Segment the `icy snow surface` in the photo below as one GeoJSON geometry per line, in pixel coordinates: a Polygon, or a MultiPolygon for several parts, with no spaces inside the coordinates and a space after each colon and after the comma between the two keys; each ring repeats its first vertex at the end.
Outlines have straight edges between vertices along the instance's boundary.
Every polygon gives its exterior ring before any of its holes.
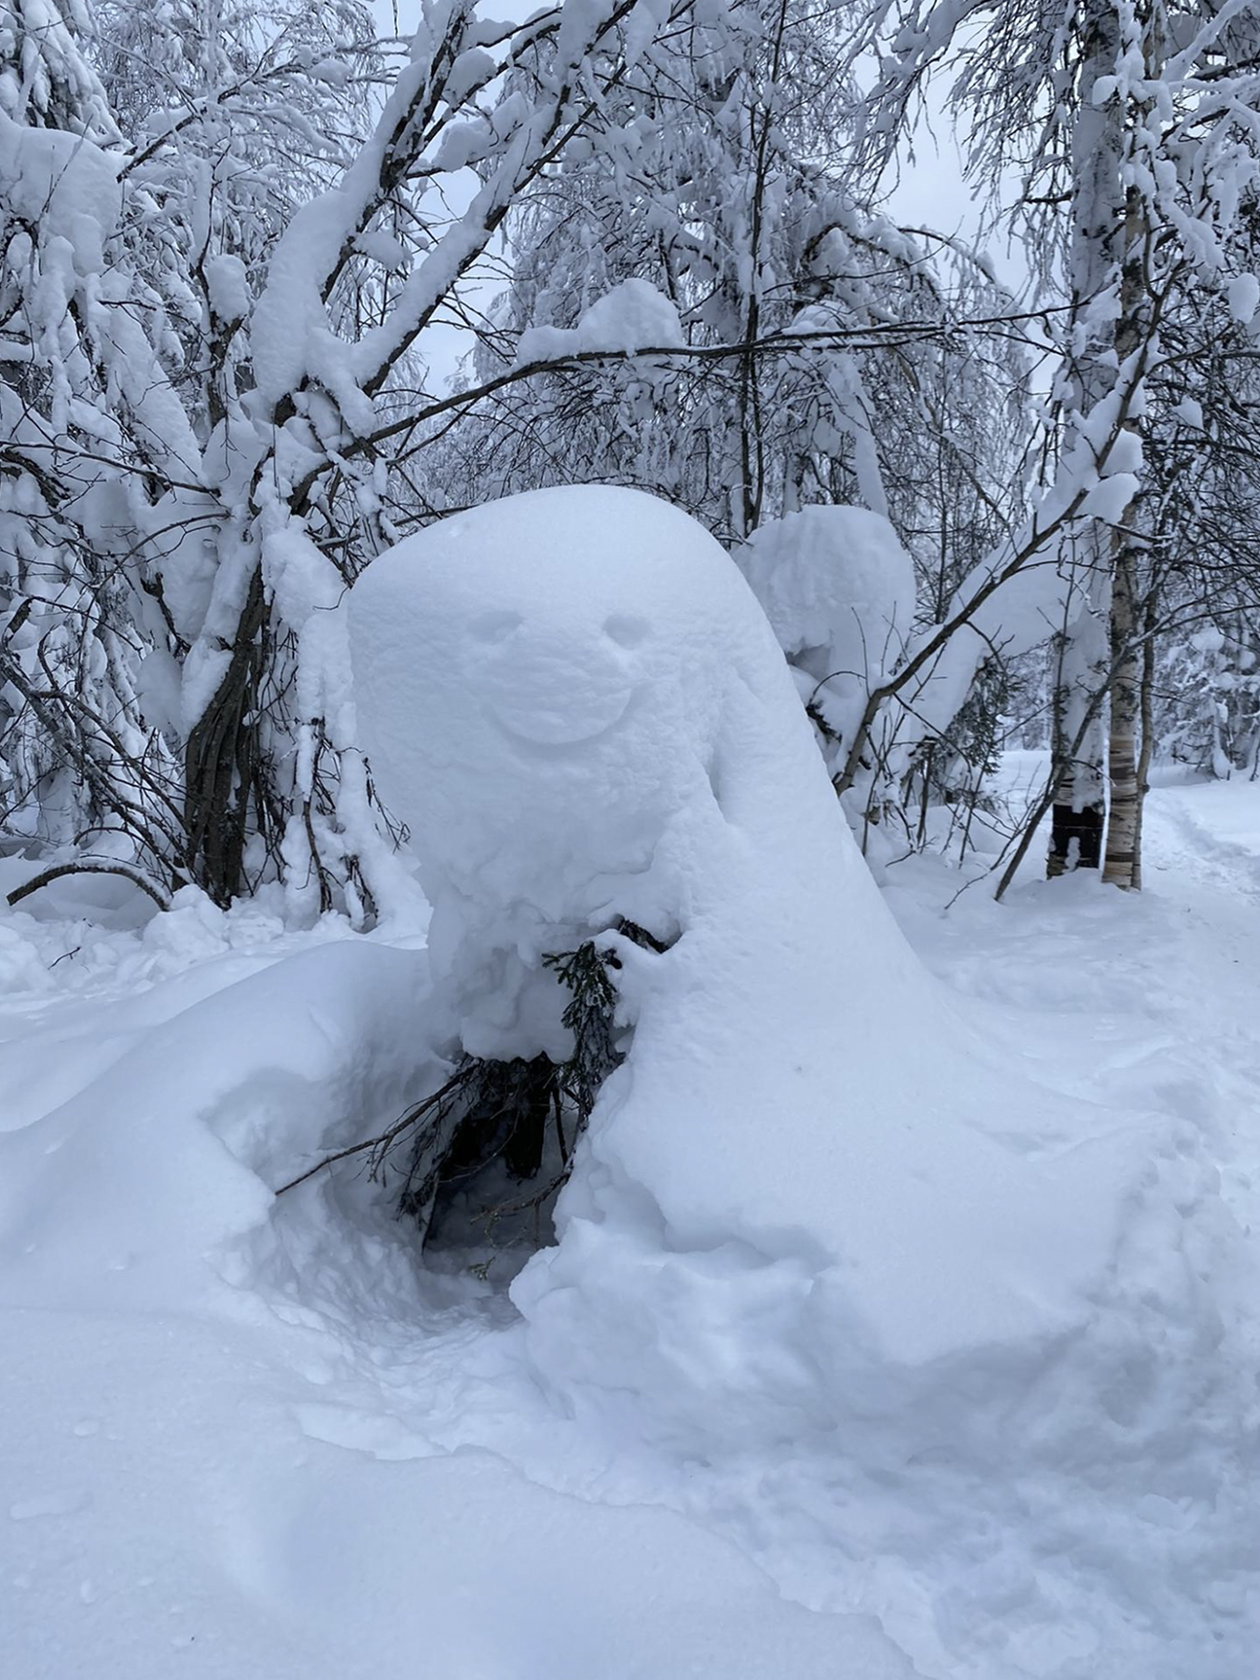
{"type": "MultiPolygon", "coordinates": [[[[162,915],[117,881],[62,882],[0,916],[0,1656],[17,1680],[166,1680],[178,1674],[273,1680],[685,1680],[1251,1680],[1257,1646],[1257,1093],[1260,1082],[1260,789],[1248,783],[1157,789],[1148,807],[1148,891],[1134,900],[1080,879],[1024,883],[998,908],[952,869],[919,860],[890,871],[886,898],[920,956],[912,956],[810,782],[786,674],[761,657],[769,636],[716,554],[697,544],[679,583],[723,634],[692,676],[638,690],[636,661],[706,650],[616,558],[617,523],[600,518],[600,587],[547,609],[565,660],[584,648],[598,699],[618,692],[603,649],[620,648],[631,774],[682,700],[701,709],[663,773],[686,800],[729,755],[680,834],[611,870],[601,902],[571,896],[599,823],[554,842],[550,890],[482,842],[495,891],[520,887],[521,905],[440,903],[459,878],[460,839],[420,841],[438,907],[436,969],[403,915],[360,937],[333,918],[288,931],[268,897],[225,916],[189,892],[162,915]],[[572,1192],[562,1243],[518,1284],[529,1319],[473,1275],[426,1272],[363,1174],[342,1167],[274,1203],[267,1189],[386,1123],[436,1074],[432,1038],[463,1013],[489,1035],[526,1029],[527,1016],[475,1015],[477,953],[525,1004],[531,960],[553,914],[603,915],[629,884],[643,913],[671,911],[683,937],[633,971],[634,1047],[604,1104],[572,1192]],[[980,1284],[934,1328],[918,1302],[1004,1231],[993,1184],[1039,1183],[1048,1204],[1035,1243],[1011,1229],[989,1269],[1029,1267],[1004,1294],[980,1284]],[[1034,1261],[1086,1279],[1078,1245],[1105,1213],[1115,1229],[1091,1307],[1062,1279],[1033,1299],[1034,1261]],[[1088,1196],[1055,1236],[1056,1163],[1094,1158],[1088,1196]],[[700,857],[736,900],[741,928],[685,866],[700,857]],[[899,1256],[895,1278],[871,1281],[849,1256],[899,1256]],[[603,641],[609,596],[641,632],[603,641]],[[703,697],[731,655],[742,674],[717,700],[703,697]],[[830,1037],[820,1046],[818,979],[832,988],[830,1037]],[[765,1078],[728,1022],[776,1059],[765,1078]],[[868,1205],[846,1190],[845,1163],[867,1173],[868,1205]],[[787,882],[767,878],[761,847],[779,846],[787,882]],[[773,1149],[751,1123],[772,1092],[773,1149]],[[1144,1182],[1126,1176],[1136,1123],[1144,1182]],[[968,1192],[967,1220],[933,1203],[968,1192]],[[722,1148],[695,1163],[722,1120],[722,1148]]],[[[600,741],[548,740],[547,683],[507,695],[478,651],[485,706],[454,709],[447,730],[501,731],[498,836],[529,832],[576,750],[598,782],[600,741]]],[[[33,866],[0,859],[3,891],[33,866]]],[[[676,541],[655,509],[638,526],[676,541]]]]}

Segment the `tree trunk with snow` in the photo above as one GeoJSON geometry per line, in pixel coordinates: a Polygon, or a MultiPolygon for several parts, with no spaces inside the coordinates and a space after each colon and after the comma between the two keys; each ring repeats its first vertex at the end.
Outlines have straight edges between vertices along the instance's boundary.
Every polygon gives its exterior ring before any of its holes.
{"type": "MultiPolygon", "coordinates": [[[[1113,85],[1121,43],[1118,16],[1112,0],[1089,0],[1082,28],[1080,106],[1073,133],[1073,225],[1069,262],[1074,306],[1068,400],[1078,423],[1109,391],[1115,374],[1115,344],[1106,293],[1117,283],[1124,208],[1121,187],[1123,104],[1113,85]],[[1094,96],[1111,87],[1103,99],[1094,96]]],[[[1053,877],[1075,867],[1099,868],[1105,820],[1105,730],[1102,709],[1090,704],[1107,680],[1112,557],[1110,532],[1099,520],[1091,520],[1077,544],[1078,612],[1063,630],[1054,701],[1059,773],[1054,801],[1047,873],[1053,877]],[[1063,742],[1081,742],[1071,755],[1061,750],[1063,742]]]]}
{"type": "MultiPolygon", "coordinates": [[[[1140,494],[1131,501],[1112,533],[1113,579],[1110,628],[1111,694],[1109,754],[1110,806],[1103,880],[1127,890],[1140,888],[1140,841],[1144,775],[1139,775],[1136,740],[1142,696],[1142,612],[1139,597],[1144,547],[1138,529],[1143,504],[1140,494]]],[[[1124,254],[1120,286],[1120,312],[1115,331],[1116,355],[1123,365],[1151,335],[1153,308],[1148,270],[1151,228],[1146,197],[1132,178],[1125,187],[1124,254]]],[[[1140,7],[1136,18],[1142,31],[1144,69],[1151,80],[1163,69],[1157,1],[1140,7]]],[[[1136,102],[1128,163],[1131,170],[1148,162],[1143,152],[1153,105],[1145,95],[1136,102]]],[[[1140,421],[1136,414],[1126,422],[1140,456],[1140,421]]]]}
{"type": "Polygon", "coordinates": [[[1072,623],[1059,637],[1054,698],[1053,761],[1057,768],[1046,873],[1052,878],[1079,867],[1100,867],[1105,819],[1104,757],[1106,741],[1103,711],[1097,700],[1107,681],[1107,633],[1111,580],[1100,543],[1106,536],[1092,525],[1085,540],[1089,559],[1077,562],[1078,578],[1084,577],[1083,600],[1072,623]]]}
{"type": "Polygon", "coordinates": [[[1157,595],[1153,588],[1148,587],[1144,608],[1139,697],[1140,743],[1137,765],[1138,796],[1132,879],[1132,887],[1140,889],[1142,885],[1142,851],[1141,847],[1145,796],[1149,789],[1149,778],[1155,743],[1154,720],[1154,692],[1156,660],[1157,595]]]}
{"type": "Polygon", "coordinates": [[[1110,805],[1103,876],[1104,881],[1128,889],[1139,885],[1138,841],[1140,829],[1141,789],[1137,771],[1137,731],[1140,695],[1138,584],[1138,550],[1124,530],[1115,531],[1116,558],[1112,584],[1111,630],[1112,664],[1108,766],[1110,781],[1110,805]]]}

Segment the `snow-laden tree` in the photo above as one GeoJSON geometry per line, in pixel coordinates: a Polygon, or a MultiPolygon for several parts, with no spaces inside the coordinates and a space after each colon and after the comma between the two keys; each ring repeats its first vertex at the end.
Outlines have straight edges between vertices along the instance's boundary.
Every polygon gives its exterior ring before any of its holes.
{"type": "Polygon", "coordinates": [[[181,829],[175,766],[145,713],[142,666],[155,617],[138,558],[151,486],[195,470],[196,450],[181,408],[150,347],[126,269],[116,266],[121,138],[79,38],[87,20],[79,6],[21,0],[0,10],[0,679],[0,834],[13,841],[75,846],[94,867],[140,868],[146,885],[162,890],[178,875],[181,829]]]}
{"type": "Polygon", "coordinates": [[[995,188],[1015,175],[1022,184],[1012,217],[1045,281],[1069,302],[1058,396],[1062,450],[1053,498],[1072,506],[1070,476],[1103,465],[1104,481],[1055,525],[1069,589],[1048,594],[1042,612],[1060,617],[1053,859],[1095,862],[1103,825],[1103,714],[1110,697],[1110,823],[1105,874],[1119,885],[1137,885],[1141,787],[1135,749],[1150,533],[1143,506],[1149,479],[1142,448],[1152,372],[1160,362],[1160,324],[1188,287],[1208,288],[1250,314],[1255,309],[1254,280],[1237,266],[1236,228],[1252,194],[1255,171],[1254,123],[1259,99],[1252,6],[1170,5],[1161,0],[1047,0],[1032,8],[1007,0],[906,0],[889,32],[884,7],[869,14],[882,65],[873,99],[871,155],[886,156],[927,76],[943,66],[953,78],[952,105],[966,120],[973,172],[995,188]]]}
{"type": "Polygon", "coordinates": [[[126,190],[126,226],[133,264],[166,302],[179,342],[167,348],[174,358],[180,389],[204,445],[218,426],[239,419],[238,398],[251,384],[241,329],[277,239],[302,203],[330,183],[361,147],[372,127],[371,84],[385,74],[369,10],[357,0],[341,0],[314,10],[280,0],[268,5],[219,0],[106,0],[98,8],[97,54],[110,103],[133,150],[122,172],[126,190]]]}
{"type": "Polygon", "coordinates": [[[252,373],[248,437],[237,436],[215,495],[225,514],[188,602],[180,706],[186,744],[186,823],[197,879],[222,901],[267,870],[280,869],[317,909],[347,891],[352,907],[365,902],[364,854],[376,844],[332,609],[348,581],[391,534],[388,505],[413,449],[445,401],[418,381],[416,352],[426,334],[457,314],[495,237],[528,188],[577,143],[620,149],[627,143],[608,96],[690,18],[688,5],[662,10],[639,0],[560,8],[521,25],[488,24],[461,0],[429,7],[371,137],[329,188],[297,209],[270,253],[264,284],[243,326],[252,373]],[[343,308],[344,287],[357,274],[380,286],[378,315],[366,320],[343,308]]]}
{"type": "Polygon", "coordinates": [[[1152,442],[1149,454],[1147,619],[1153,631],[1145,644],[1141,688],[1144,748],[1217,777],[1256,771],[1260,637],[1260,449],[1256,442],[1260,402],[1253,331],[1233,316],[1227,297],[1196,291],[1164,319],[1162,333],[1169,373],[1154,370],[1147,422],[1152,442]],[[1194,371],[1197,396],[1187,396],[1187,367],[1194,371]]]}
{"type": "MultiPolygon", "coordinates": [[[[745,346],[740,355],[678,367],[578,370],[501,398],[488,430],[509,443],[493,452],[497,470],[512,487],[574,473],[665,488],[719,532],[738,537],[800,497],[824,436],[837,471],[856,469],[876,504],[883,499],[858,372],[844,350],[762,353],[758,343],[806,323],[801,312],[816,299],[833,303],[827,326],[860,327],[871,323],[870,294],[850,295],[842,317],[833,276],[869,264],[866,248],[913,293],[918,276],[891,227],[867,226],[825,173],[825,158],[834,148],[846,88],[835,72],[834,13],[757,0],[693,25],[670,42],[662,62],[642,67],[619,91],[622,121],[635,140],[627,155],[598,150],[548,173],[511,225],[513,276],[478,372],[520,356],[520,334],[550,327],[570,332],[602,295],[633,279],[656,287],[678,313],[677,335],[691,348],[745,346]]],[[[927,276],[908,310],[935,306],[927,276]]]]}
{"type": "Polygon", "coordinates": [[[509,225],[510,286],[490,309],[474,371],[480,382],[568,336],[595,342],[582,324],[601,299],[629,285],[652,286],[668,303],[657,348],[682,345],[689,355],[571,368],[498,392],[459,444],[483,492],[586,477],[642,485],[666,492],[727,540],[740,540],[766,520],[814,502],[860,502],[880,513],[897,504],[910,525],[925,482],[943,385],[970,386],[957,414],[978,414],[995,405],[970,342],[947,336],[961,314],[999,316],[1009,305],[973,264],[960,283],[931,247],[863,205],[836,172],[851,143],[852,92],[843,70],[845,8],[752,0],[674,37],[663,60],[629,76],[617,95],[630,146],[615,153],[594,148],[543,175],[509,225]]]}
{"type": "MultiPolygon", "coordinates": [[[[843,69],[846,7],[812,9],[761,0],[672,42],[667,73],[631,79],[620,95],[624,127],[635,137],[630,156],[591,150],[544,174],[509,224],[510,285],[487,310],[472,377],[490,396],[454,434],[444,460],[451,482],[473,487],[476,498],[541,484],[600,479],[663,491],[735,545],[786,515],[788,524],[764,551],[784,557],[776,600],[789,573],[809,598],[832,597],[851,573],[842,544],[807,539],[800,554],[790,552],[796,510],[819,504],[856,504],[892,518],[915,559],[925,619],[938,618],[960,582],[1020,516],[1020,463],[1029,433],[1022,358],[1007,322],[1015,307],[979,259],[959,242],[905,230],[862,202],[840,170],[852,148],[853,88],[843,69]],[[616,303],[626,342],[657,351],[622,360],[591,358],[514,382],[509,371],[550,352],[599,344],[598,319],[616,303]]],[[[916,758],[933,786],[952,774],[955,748],[935,750],[901,707],[854,808],[860,818],[895,809],[916,758]]],[[[843,665],[817,669],[805,697],[829,762],[853,743],[835,729],[848,714],[853,673],[843,665]]],[[[894,669],[917,616],[913,597],[894,626],[870,627],[875,641],[856,678],[867,685],[894,669]]]]}
{"type": "Polygon", "coordinates": [[[1157,664],[1151,703],[1163,754],[1171,761],[1223,780],[1237,774],[1255,779],[1260,773],[1260,635],[1255,617],[1239,615],[1227,621],[1227,629],[1212,621],[1168,644],[1157,664]]]}

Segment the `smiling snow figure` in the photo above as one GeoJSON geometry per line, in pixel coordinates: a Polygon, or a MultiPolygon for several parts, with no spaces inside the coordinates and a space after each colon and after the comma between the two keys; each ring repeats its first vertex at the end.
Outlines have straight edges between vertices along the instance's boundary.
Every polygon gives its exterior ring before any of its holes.
{"type": "Polygon", "coordinates": [[[538,972],[540,959],[629,918],[663,941],[676,934],[698,851],[717,842],[723,826],[713,791],[730,686],[740,681],[731,651],[751,639],[753,663],[781,663],[768,630],[726,554],[687,517],[654,498],[628,491],[594,488],[518,496],[445,521],[379,559],[353,592],[351,616],[358,700],[371,761],[386,803],[407,822],[434,912],[430,946],[469,1051],[488,1056],[531,1055],[548,1048],[545,1013],[555,1014],[556,983],[538,972]]]}
{"type": "MultiPolygon", "coordinates": [[[[891,920],[846,828],[780,650],[751,592],[721,547],[686,515],[641,492],[588,486],[519,495],[440,522],[378,559],[351,592],[351,634],[362,735],[384,803],[408,825],[431,903],[435,996],[468,1052],[493,1059],[563,1054],[556,983],[542,959],[594,937],[617,950],[621,1017],[634,1030],[625,1062],[607,1078],[557,1211],[558,1245],[535,1256],[512,1287],[538,1371],[573,1404],[636,1405],[661,1433],[695,1445],[861,1427],[927,1394],[914,1375],[1001,1345],[1026,1371],[1094,1312],[1143,1140],[1118,1144],[1115,1116],[1059,1102],[1003,1072],[915,961],[891,920]],[[669,949],[646,949],[612,932],[625,919],[669,949]]],[[[974,1383],[962,1380],[963,1416],[978,1414],[974,1383]]],[[[934,1392],[932,1429],[948,1429],[948,1409],[934,1392]]]]}

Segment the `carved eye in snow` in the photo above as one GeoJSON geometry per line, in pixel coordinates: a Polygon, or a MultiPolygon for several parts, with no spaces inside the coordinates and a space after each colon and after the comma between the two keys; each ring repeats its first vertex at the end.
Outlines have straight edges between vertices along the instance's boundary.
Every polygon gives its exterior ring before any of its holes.
{"type": "Polygon", "coordinates": [[[620,646],[627,649],[639,646],[646,640],[650,633],[651,626],[645,619],[631,615],[615,614],[607,619],[603,626],[605,635],[620,646]]]}

